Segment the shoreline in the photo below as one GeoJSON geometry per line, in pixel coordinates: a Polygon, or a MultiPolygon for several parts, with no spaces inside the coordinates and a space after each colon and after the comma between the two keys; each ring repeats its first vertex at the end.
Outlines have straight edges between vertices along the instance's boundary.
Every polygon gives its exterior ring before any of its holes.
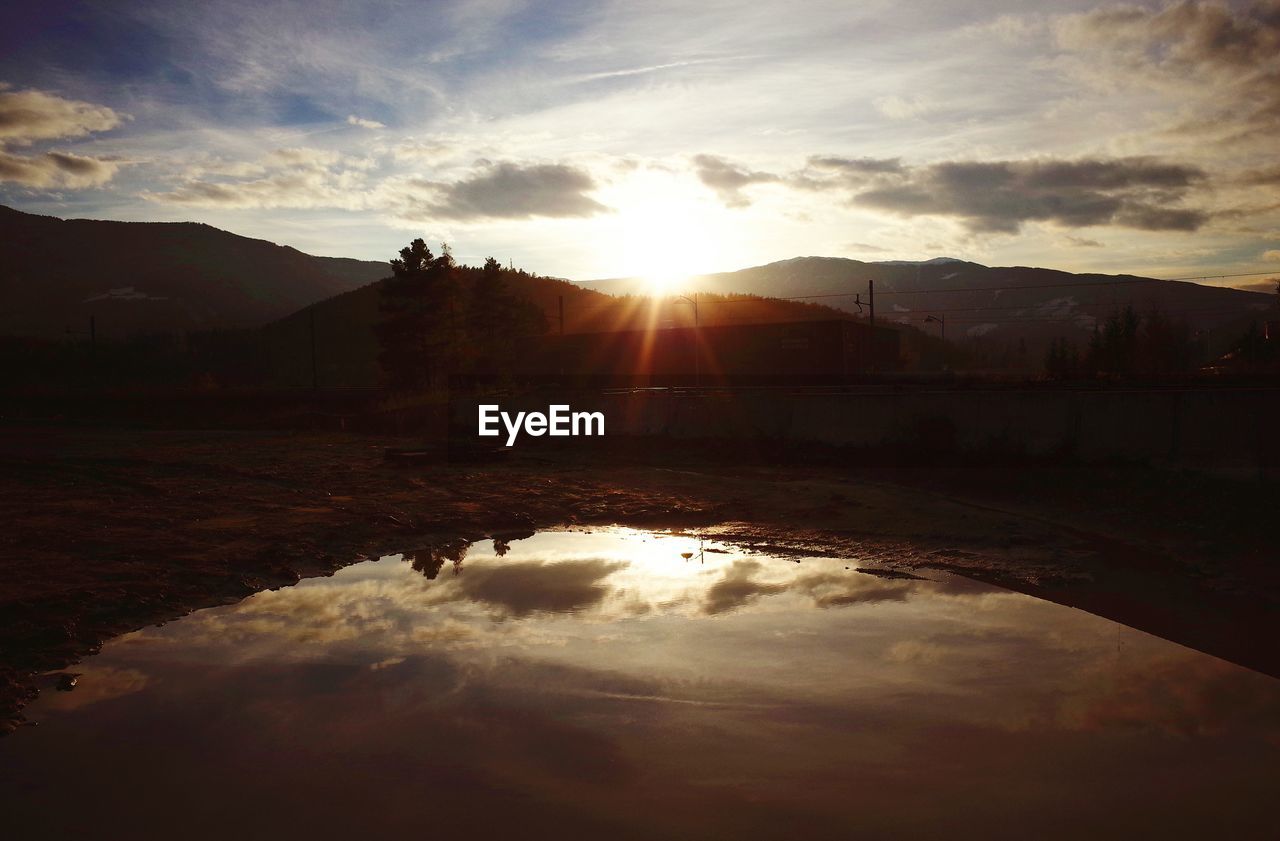
{"type": "MultiPolygon", "coordinates": [[[[772,466],[674,447],[663,456],[655,449],[605,458],[544,451],[514,454],[500,464],[389,463],[384,452],[413,439],[345,433],[8,427],[0,452],[0,511],[15,527],[0,539],[0,731],[12,730],[35,691],[33,676],[73,665],[112,637],[375,557],[556,528],[613,525],[666,530],[684,529],[765,554],[851,558],[873,568],[905,572],[942,569],[1098,613],[1272,674],[1280,673],[1274,655],[1250,653],[1257,634],[1272,631],[1280,584],[1269,556],[1266,524],[1227,500],[1206,511],[1223,489],[1202,486],[1206,478],[1135,468],[875,469],[800,463],[772,466]],[[1184,505],[1202,514],[1194,523],[1176,509],[1184,505]]],[[[1274,488],[1246,482],[1227,486],[1265,511],[1274,488]]]]}

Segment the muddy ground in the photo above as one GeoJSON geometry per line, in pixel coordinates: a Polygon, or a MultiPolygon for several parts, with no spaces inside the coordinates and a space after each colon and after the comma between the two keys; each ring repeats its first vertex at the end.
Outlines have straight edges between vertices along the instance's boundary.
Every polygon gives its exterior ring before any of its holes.
{"type": "Polygon", "coordinates": [[[0,731],[16,726],[33,692],[32,675],[72,664],[115,635],[382,554],[430,555],[460,542],[496,536],[514,540],[539,528],[606,523],[690,531],[780,555],[835,554],[871,571],[947,569],[1088,610],[1271,674],[1280,676],[1280,657],[1275,650],[1280,602],[1273,515],[1280,496],[1273,484],[1172,473],[1138,466],[962,465],[824,464],[824,454],[811,452],[783,467],[767,455],[728,457],[695,446],[616,446],[610,453],[520,452],[495,463],[449,463],[437,456],[388,462],[387,448],[414,448],[414,440],[350,434],[123,430],[0,426],[0,731]]]}

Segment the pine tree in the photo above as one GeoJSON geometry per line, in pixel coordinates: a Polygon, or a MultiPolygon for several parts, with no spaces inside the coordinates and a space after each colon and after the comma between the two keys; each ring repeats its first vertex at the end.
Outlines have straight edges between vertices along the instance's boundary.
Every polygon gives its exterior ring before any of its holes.
{"type": "Polygon", "coordinates": [[[434,256],[422,238],[418,238],[400,252],[400,257],[391,261],[393,276],[382,281],[379,304],[381,319],[376,329],[381,346],[379,361],[391,387],[399,389],[417,389],[436,385],[454,368],[462,337],[453,259],[447,245],[443,245],[440,256],[434,256]]]}

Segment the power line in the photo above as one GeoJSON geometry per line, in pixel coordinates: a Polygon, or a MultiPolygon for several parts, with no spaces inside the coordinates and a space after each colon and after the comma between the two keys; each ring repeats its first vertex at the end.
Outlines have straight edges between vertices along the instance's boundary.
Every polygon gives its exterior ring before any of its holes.
{"type": "MultiPolygon", "coordinates": [[[[1099,281],[1078,281],[1062,283],[1031,284],[937,289],[895,290],[880,290],[881,295],[931,294],[947,293],[1033,290],[1057,288],[1110,287],[1148,283],[1217,279],[1278,274],[1277,272],[1251,272],[1234,274],[1192,276],[1173,278],[1140,278],[1099,281]]],[[[841,292],[837,293],[820,293],[807,295],[781,296],[755,295],[743,298],[704,299],[705,303],[721,304],[771,300],[805,300],[860,296],[862,292],[841,292]]]]}
{"type": "Polygon", "coordinates": [[[1266,275],[1274,275],[1278,273],[1274,271],[1264,271],[1262,272],[1257,272],[1230,274],[1214,275],[1202,275],[1163,279],[1173,281],[1200,280],[1217,279],[1266,275]]]}
{"type": "MultiPolygon", "coordinates": [[[[1046,303],[1030,303],[1025,305],[957,308],[951,307],[925,307],[918,310],[903,310],[887,313],[891,317],[900,315],[917,314],[969,312],[1008,311],[1025,311],[1043,308],[1050,305],[1046,303]]],[[[1167,310],[1160,307],[1160,312],[1207,312],[1222,311],[1227,312],[1238,311],[1242,308],[1237,305],[1220,304],[1211,306],[1190,307],[1177,310],[1167,310]]],[[[1079,303],[1072,303],[1076,307],[1104,307],[1109,306],[1109,302],[1099,301],[1088,301],[1079,303]]]]}

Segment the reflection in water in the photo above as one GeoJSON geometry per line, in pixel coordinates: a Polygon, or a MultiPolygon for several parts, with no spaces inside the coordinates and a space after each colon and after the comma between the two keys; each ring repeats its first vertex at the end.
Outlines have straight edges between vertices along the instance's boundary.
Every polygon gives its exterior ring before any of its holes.
{"type": "Polygon", "coordinates": [[[1276,823],[1270,800],[1280,769],[1280,682],[1075,610],[953,577],[924,580],[863,574],[845,560],[810,558],[799,563],[743,554],[686,536],[612,531],[538,534],[526,540],[446,546],[366,563],[118,639],[81,665],[73,692],[47,692],[27,712],[42,724],[0,742],[0,762],[7,779],[0,807],[22,838],[115,835],[119,837],[422,837],[444,833],[607,838],[1200,837],[1227,827],[1235,837],[1270,837],[1276,823]]]}

